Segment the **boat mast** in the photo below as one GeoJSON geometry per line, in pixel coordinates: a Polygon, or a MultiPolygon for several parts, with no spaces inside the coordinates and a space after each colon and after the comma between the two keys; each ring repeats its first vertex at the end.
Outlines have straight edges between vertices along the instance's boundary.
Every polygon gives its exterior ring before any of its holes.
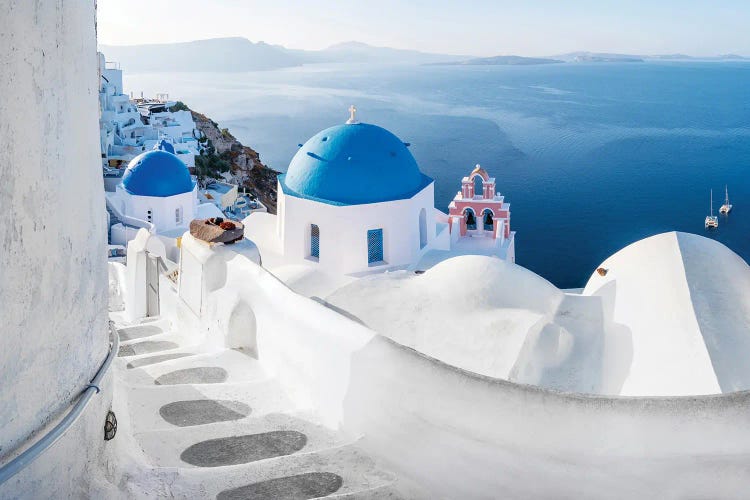
{"type": "Polygon", "coordinates": [[[710,191],[710,216],[713,217],[712,206],[713,208],[712,197],[712,188],[710,191]]]}
{"type": "Polygon", "coordinates": [[[728,193],[728,188],[726,184],[725,186],[725,205],[729,206],[728,193]]]}

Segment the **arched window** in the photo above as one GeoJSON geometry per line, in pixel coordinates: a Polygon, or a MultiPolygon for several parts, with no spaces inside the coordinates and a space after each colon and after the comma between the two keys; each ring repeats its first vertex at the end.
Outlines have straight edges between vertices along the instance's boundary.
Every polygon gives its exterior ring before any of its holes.
{"type": "Polygon", "coordinates": [[[419,216],[419,225],[420,245],[420,249],[425,247],[427,244],[427,229],[426,212],[425,208],[421,208],[419,216]]]}
{"type": "Polygon", "coordinates": [[[477,230],[477,224],[476,217],[474,211],[470,208],[466,208],[464,212],[465,223],[468,230],[477,230]]]}
{"type": "Polygon", "coordinates": [[[483,186],[484,186],[483,182],[483,178],[479,175],[475,175],[473,179],[472,179],[474,186],[474,191],[475,197],[484,198],[483,186]]]}
{"type": "Polygon", "coordinates": [[[483,216],[483,226],[485,231],[490,231],[494,230],[493,214],[490,208],[484,209],[482,214],[483,216]]]}
{"type": "Polygon", "coordinates": [[[310,229],[310,256],[316,259],[320,259],[319,258],[320,230],[317,224],[311,224],[310,229]]]}

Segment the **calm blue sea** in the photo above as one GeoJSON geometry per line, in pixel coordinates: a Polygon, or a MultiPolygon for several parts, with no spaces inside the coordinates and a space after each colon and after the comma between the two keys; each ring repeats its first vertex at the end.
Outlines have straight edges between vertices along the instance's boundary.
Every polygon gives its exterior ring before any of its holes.
{"type": "Polygon", "coordinates": [[[385,126],[411,145],[411,150],[424,172],[436,179],[436,206],[444,210],[460,186],[460,178],[479,163],[498,179],[498,188],[510,203],[518,263],[536,272],[560,287],[581,287],[600,262],[615,251],[643,237],[674,229],[701,234],[720,240],[748,261],[750,250],[750,63],[573,64],[515,67],[320,65],[276,71],[228,74],[126,74],[125,91],[168,92],[228,127],[241,141],[259,151],[263,160],[276,170],[285,170],[299,143],[323,128],[346,120],[350,103],[358,107],[360,120],[385,126]],[[714,211],[720,206],[726,183],[734,209],[729,217],[721,217],[719,230],[704,231],[703,223],[709,209],[709,189],[714,189],[714,211]]]}

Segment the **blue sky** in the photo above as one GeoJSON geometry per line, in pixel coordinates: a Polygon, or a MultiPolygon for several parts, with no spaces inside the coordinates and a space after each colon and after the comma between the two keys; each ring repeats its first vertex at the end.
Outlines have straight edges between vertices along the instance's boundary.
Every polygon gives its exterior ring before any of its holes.
{"type": "Polygon", "coordinates": [[[448,53],[485,56],[502,54],[545,55],[581,50],[639,53],[685,53],[693,55],[712,55],[722,53],[737,53],[750,56],[750,0],[620,0],[463,0],[330,0],[326,1],[298,0],[98,0],[99,43],[119,45],[174,42],[217,37],[238,36],[294,48],[318,49],[343,41],[356,40],[375,45],[448,53]]]}

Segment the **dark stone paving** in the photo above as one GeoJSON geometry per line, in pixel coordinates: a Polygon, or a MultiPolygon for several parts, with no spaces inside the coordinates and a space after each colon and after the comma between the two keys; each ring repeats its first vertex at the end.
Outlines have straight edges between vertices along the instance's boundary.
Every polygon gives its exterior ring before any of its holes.
{"type": "Polygon", "coordinates": [[[164,333],[162,329],[156,326],[150,325],[142,325],[123,329],[118,331],[119,335],[121,341],[125,341],[148,337],[159,334],[164,333]]]}
{"type": "Polygon", "coordinates": [[[165,361],[184,357],[192,355],[189,353],[173,353],[169,354],[166,354],[137,359],[127,364],[127,368],[131,369],[149,365],[165,361]]]}
{"type": "Polygon", "coordinates": [[[226,381],[228,377],[228,372],[222,368],[218,367],[195,367],[169,372],[158,377],[154,382],[157,385],[199,384],[218,383],[226,381]]]}
{"type": "Polygon", "coordinates": [[[119,350],[118,357],[123,357],[156,352],[170,349],[174,349],[178,347],[177,343],[166,341],[145,341],[139,343],[121,346],[119,350]]]}
{"type": "Polygon", "coordinates": [[[296,431],[274,431],[265,433],[237,436],[207,440],[194,444],[183,451],[180,457],[186,463],[201,467],[212,467],[242,464],[275,457],[291,454],[303,448],[307,441],[306,435],[296,431]]]}
{"type": "Polygon", "coordinates": [[[162,418],[169,423],[181,427],[186,427],[217,422],[236,420],[246,417],[251,413],[251,408],[243,402],[227,400],[188,400],[169,403],[161,407],[159,411],[162,418]]]}
{"type": "Polygon", "coordinates": [[[327,496],[339,490],[343,482],[342,478],[336,474],[325,472],[314,472],[268,480],[220,492],[216,500],[263,500],[267,499],[284,500],[304,500],[327,496]]]}

